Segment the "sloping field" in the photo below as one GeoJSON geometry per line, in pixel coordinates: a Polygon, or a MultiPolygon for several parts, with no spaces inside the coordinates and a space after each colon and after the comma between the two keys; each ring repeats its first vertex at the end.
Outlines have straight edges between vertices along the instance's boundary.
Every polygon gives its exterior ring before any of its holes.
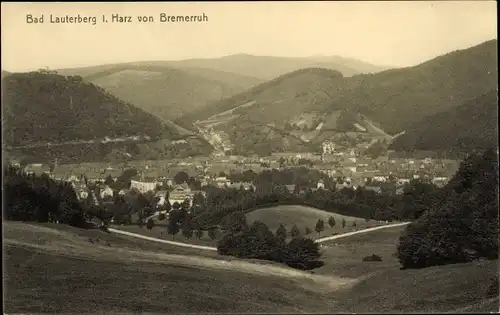
{"type": "Polygon", "coordinates": [[[134,312],[173,313],[202,312],[324,312],[329,313],[396,312],[498,312],[498,298],[487,298],[486,293],[490,278],[498,273],[498,261],[485,261],[413,270],[400,270],[396,260],[392,255],[402,227],[380,230],[332,241],[324,254],[326,265],[312,274],[278,266],[274,264],[262,265],[236,259],[226,260],[198,256],[204,253],[157,243],[131,239],[95,230],[82,230],[60,225],[9,223],[4,223],[4,287],[6,312],[92,312],[113,313],[134,312]],[[361,262],[362,256],[375,253],[383,257],[383,262],[361,262]]]}
{"type": "Polygon", "coordinates": [[[498,274],[498,261],[478,261],[470,263],[433,267],[416,270],[402,270],[392,269],[378,273],[343,292],[337,292],[333,295],[339,303],[337,307],[337,311],[362,313],[375,311],[386,313],[396,313],[410,310],[414,312],[462,312],[466,313],[479,312],[498,312],[499,308],[498,299],[494,300],[487,299],[487,291],[491,278],[498,274]]]}
{"type": "Polygon", "coordinates": [[[399,236],[405,227],[399,226],[351,236],[325,243],[323,247],[323,259],[326,265],[313,271],[317,274],[334,274],[338,276],[363,279],[348,290],[336,291],[333,296],[338,303],[336,307],[336,312],[352,313],[377,312],[397,313],[402,312],[496,312],[499,308],[498,299],[487,299],[486,291],[492,277],[498,274],[499,266],[497,261],[479,261],[471,263],[426,268],[417,270],[400,270],[398,259],[394,257],[399,236]],[[362,262],[362,258],[374,254],[382,257],[382,262],[362,262]]]}
{"type": "Polygon", "coordinates": [[[352,280],[311,274],[273,265],[261,265],[238,260],[230,261],[190,255],[179,255],[177,250],[163,244],[151,244],[136,248],[128,247],[123,238],[97,231],[89,231],[57,226],[16,223],[4,223],[5,263],[4,269],[6,312],[153,312],[158,313],[177,312],[328,312],[333,310],[333,302],[326,294],[343,285],[350,284],[352,280]],[[124,246],[117,247],[122,241],[124,246]],[[102,238],[107,235],[106,241],[102,238]]]}
{"type": "Polygon", "coordinates": [[[322,237],[330,235],[334,233],[344,233],[368,227],[372,227],[380,224],[373,221],[367,223],[364,219],[360,218],[342,215],[328,212],[311,207],[296,205],[282,205],[274,207],[264,208],[255,210],[246,214],[247,222],[250,224],[255,221],[260,221],[266,224],[273,231],[277,229],[282,223],[289,232],[295,223],[303,235],[307,227],[314,232],[307,236],[314,238],[322,237]],[[314,230],[316,224],[319,218],[324,221],[324,231],[318,235],[314,230]],[[327,224],[330,217],[334,217],[337,224],[332,228],[327,224]],[[342,227],[342,218],[347,222],[345,228],[342,227]],[[356,227],[353,227],[353,222],[356,222],[356,227]]]}

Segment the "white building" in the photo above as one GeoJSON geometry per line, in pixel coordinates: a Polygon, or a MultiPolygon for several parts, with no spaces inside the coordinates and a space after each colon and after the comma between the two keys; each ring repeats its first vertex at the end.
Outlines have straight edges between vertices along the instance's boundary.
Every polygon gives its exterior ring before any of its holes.
{"type": "Polygon", "coordinates": [[[154,191],[156,188],[158,183],[156,181],[152,182],[144,182],[132,180],[131,181],[130,189],[135,189],[142,193],[145,193],[149,191],[154,191]]]}
{"type": "Polygon", "coordinates": [[[331,154],[333,153],[335,148],[335,144],[332,142],[327,140],[322,143],[322,146],[323,154],[331,154]]]}
{"type": "Polygon", "coordinates": [[[325,187],[324,182],[323,180],[319,180],[317,184],[317,189],[324,189],[325,187]]]}

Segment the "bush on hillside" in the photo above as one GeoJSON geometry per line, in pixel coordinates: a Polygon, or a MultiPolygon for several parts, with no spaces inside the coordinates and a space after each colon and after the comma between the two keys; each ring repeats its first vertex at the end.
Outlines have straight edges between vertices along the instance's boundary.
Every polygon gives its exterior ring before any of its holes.
{"type": "Polygon", "coordinates": [[[457,173],[446,188],[446,198],[439,206],[427,209],[419,219],[408,226],[400,238],[397,250],[397,256],[403,268],[421,268],[436,265],[465,262],[480,258],[498,259],[499,228],[498,221],[498,165],[496,155],[492,149],[481,155],[473,155],[464,160],[457,173]]]}
{"type": "Polygon", "coordinates": [[[375,254],[374,254],[367,256],[362,259],[362,261],[367,262],[375,261],[378,262],[382,261],[382,257],[375,254]]]}
{"type": "Polygon", "coordinates": [[[321,255],[319,251],[319,246],[312,240],[300,237],[295,237],[287,243],[286,241],[275,236],[263,222],[255,221],[248,230],[235,233],[227,233],[218,243],[218,253],[222,255],[227,255],[242,258],[248,258],[261,259],[284,263],[294,268],[305,269],[310,269],[319,265],[318,260],[321,255]]]}
{"type": "Polygon", "coordinates": [[[490,283],[488,287],[487,294],[488,297],[498,297],[500,293],[499,292],[499,282],[498,275],[490,279],[490,283]]]}

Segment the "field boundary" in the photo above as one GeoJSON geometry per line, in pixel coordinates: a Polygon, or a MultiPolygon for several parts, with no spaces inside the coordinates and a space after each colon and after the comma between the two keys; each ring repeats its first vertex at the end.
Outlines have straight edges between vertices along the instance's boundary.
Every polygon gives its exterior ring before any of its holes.
{"type": "Polygon", "coordinates": [[[117,229],[112,228],[108,228],[108,231],[115,233],[124,235],[143,239],[156,242],[163,243],[176,246],[192,248],[197,249],[206,250],[217,251],[217,248],[213,247],[198,245],[183,243],[182,242],[170,241],[142,235],[125,231],[117,229]]]}
{"type": "Polygon", "coordinates": [[[397,223],[385,225],[374,227],[363,229],[356,231],[339,234],[337,235],[320,238],[315,240],[316,243],[320,243],[336,239],[350,236],[369,232],[382,229],[390,228],[407,225],[411,223],[412,222],[404,222],[400,223],[397,223]]]}
{"type": "MultiPolygon", "coordinates": [[[[138,238],[151,241],[177,246],[190,248],[204,250],[217,251],[217,247],[212,247],[199,245],[189,244],[181,242],[165,240],[157,238],[142,235],[121,230],[120,229],[108,228],[108,231],[115,233],[138,238]]],[[[314,240],[315,243],[320,243],[332,240],[351,236],[353,235],[365,233],[377,230],[395,227],[402,226],[409,224],[411,222],[404,222],[402,223],[398,223],[386,225],[363,229],[357,231],[349,232],[337,235],[325,237],[318,239],[314,240]]]]}

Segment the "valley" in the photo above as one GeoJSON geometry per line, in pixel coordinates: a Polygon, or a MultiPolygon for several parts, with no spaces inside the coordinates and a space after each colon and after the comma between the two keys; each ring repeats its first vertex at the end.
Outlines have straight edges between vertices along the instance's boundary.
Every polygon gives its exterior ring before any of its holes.
{"type": "MultiPolygon", "coordinates": [[[[363,3],[343,3],[268,3],[257,12],[258,3],[220,4],[161,3],[109,5],[102,21],[89,28],[63,25],[33,29],[14,21],[23,20],[10,4],[2,5],[2,90],[2,198],[4,308],[7,313],[411,313],[495,312],[499,310],[498,133],[498,45],[485,12],[493,12],[490,3],[363,3]],[[148,16],[155,5],[155,11],[182,14],[168,23],[105,23],[106,16],[148,16]],[[186,18],[199,13],[208,19],[202,23],[186,18]]],[[[31,16],[43,16],[39,6],[26,4],[31,16]]]]}

